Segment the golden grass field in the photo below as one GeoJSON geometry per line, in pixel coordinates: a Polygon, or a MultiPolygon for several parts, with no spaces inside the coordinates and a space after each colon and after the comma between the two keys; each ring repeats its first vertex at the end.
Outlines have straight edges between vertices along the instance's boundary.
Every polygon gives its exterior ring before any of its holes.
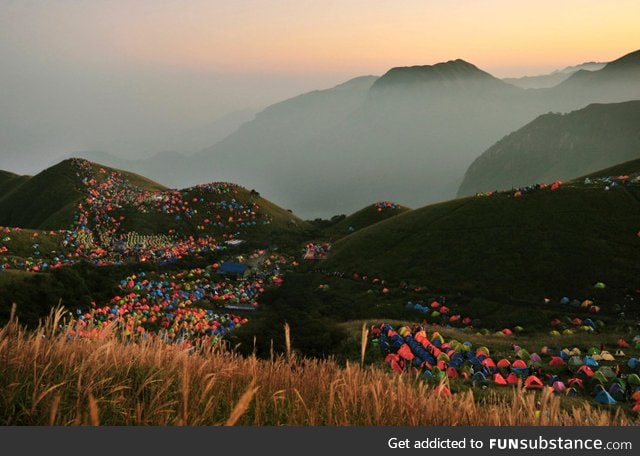
{"type": "MultiPolygon", "coordinates": [[[[560,399],[547,391],[535,393],[519,389],[483,392],[482,397],[475,397],[472,390],[450,396],[438,396],[433,386],[409,375],[393,375],[382,367],[353,364],[340,365],[334,361],[296,358],[288,342],[288,352],[265,360],[241,356],[222,346],[188,349],[168,345],[158,340],[123,340],[110,328],[93,338],[75,338],[72,331],[61,325],[63,313],[59,308],[36,331],[28,331],[12,320],[0,330],[0,423],[4,425],[291,425],[316,426],[424,425],[435,426],[476,425],[628,425],[637,423],[622,413],[596,407],[583,400],[570,407],[561,406],[560,399]]],[[[363,355],[366,345],[366,331],[363,331],[363,355]]]]}

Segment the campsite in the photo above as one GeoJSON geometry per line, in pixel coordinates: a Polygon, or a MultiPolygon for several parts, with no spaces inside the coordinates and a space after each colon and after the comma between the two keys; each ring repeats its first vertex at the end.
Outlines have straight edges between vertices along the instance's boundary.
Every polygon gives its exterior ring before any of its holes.
{"type": "MultiPolygon", "coordinates": [[[[354,214],[324,222],[304,220],[234,183],[212,183],[181,190],[170,189],[141,177],[76,158],[61,163],[35,177],[22,179],[0,203],[5,208],[3,223],[20,222],[0,229],[0,281],[1,355],[13,366],[3,375],[2,416],[3,424],[42,424],[49,423],[156,424],[199,423],[206,414],[221,420],[245,388],[267,409],[245,412],[243,424],[368,424],[397,423],[410,418],[399,412],[386,419],[377,412],[375,423],[336,404],[299,421],[297,400],[287,395],[305,390],[284,388],[282,398],[267,406],[269,394],[278,395],[276,384],[254,390],[264,368],[327,378],[329,401],[363,400],[388,388],[426,403],[424,411],[446,406],[453,409],[447,419],[423,418],[443,424],[455,421],[457,404],[496,410],[489,423],[601,424],[637,422],[640,410],[640,287],[637,260],[640,250],[640,160],[565,182],[554,182],[472,196],[414,210],[390,201],[374,202],[354,214]],[[157,389],[114,409],[112,396],[174,374],[157,370],[158,356],[174,359],[186,382],[195,382],[207,366],[255,366],[253,380],[243,375],[227,385],[225,405],[190,404],[186,414],[169,403],[166,413],[154,401],[168,391],[157,389]],[[32,181],[57,183],[65,175],[66,198],[52,201],[36,215],[28,204],[21,212],[15,202],[30,198],[32,181]],[[141,350],[131,361],[141,372],[139,378],[103,377],[117,367],[101,367],[112,350],[126,364],[126,352],[141,350]],[[93,366],[86,385],[65,370],[52,369],[59,356],[80,357],[93,366]],[[38,384],[18,381],[30,356],[36,361],[38,384]],[[523,416],[504,415],[517,402],[523,416]],[[67,402],[76,394],[80,401],[74,410],[67,402]],[[136,406],[148,410],[141,415],[131,414],[136,406]],[[606,221],[596,215],[607,210],[606,221]]],[[[212,400],[216,375],[199,394],[212,400]]],[[[299,396],[302,405],[311,397],[299,396]]]]}

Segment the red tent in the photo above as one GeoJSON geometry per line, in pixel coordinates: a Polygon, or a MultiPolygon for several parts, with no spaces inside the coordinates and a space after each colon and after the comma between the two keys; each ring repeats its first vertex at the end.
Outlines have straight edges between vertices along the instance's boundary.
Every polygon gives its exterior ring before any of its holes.
{"type": "Polygon", "coordinates": [[[499,373],[495,373],[493,376],[493,381],[498,385],[502,385],[506,386],[507,384],[507,382],[505,378],[499,373]]]}
{"type": "Polygon", "coordinates": [[[519,377],[514,373],[510,373],[507,377],[506,379],[508,384],[513,385],[515,385],[519,383],[519,377]]]}
{"type": "Polygon", "coordinates": [[[525,388],[530,389],[542,389],[543,387],[543,382],[537,377],[533,375],[531,375],[525,380],[524,384],[525,388]]]}
{"type": "Polygon", "coordinates": [[[565,362],[561,357],[557,356],[553,356],[551,359],[549,364],[552,366],[557,366],[564,365],[565,363],[565,362]]]}
{"type": "Polygon", "coordinates": [[[519,359],[517,360],[516,360],[512,363],[512,367],[515,368],[519,369],[523,369],[527,368],[527,365],[523,360],[519,359]]]}

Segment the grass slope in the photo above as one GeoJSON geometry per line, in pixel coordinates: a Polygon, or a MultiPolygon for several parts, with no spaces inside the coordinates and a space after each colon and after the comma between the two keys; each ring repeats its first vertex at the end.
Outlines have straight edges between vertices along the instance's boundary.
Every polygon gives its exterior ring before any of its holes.
{"type": "MultiPolygon", "coordinates": [[[[0,195],[0,225],[36,229],[65,229],[71,224],[78,204],[83,199],[82,186],[71,158],[43,171],[34,177],[13,178],[14,181],[20,178],[21,182],[16,182],[12,192],[0,195]]],[[[130,173],[123,172],[126,178],[133,184],[149,190],[164,190],[164,187],[143,177],[130,173]]],[[[96,169],[103,168],[99,165],[93,164],[96,169]]]]}
{"type": "MultiPolygon", "coordinates": [[[[509,194],[459,199],[414,210],[362,230],[335,243],[323,267],[330,270],[359,271],[393,280],[419,284],[447,292],[481,297],[506,303],[517,300],[539,303],[544,296],[566,296],[588,297],[599,291],[592,288],[594,283],[602,281],[609,285],[602,295],[617,293],[623,295],[640,287],[640,271],[637,260],[640,254],[640,239],[636,234],[640,228],[640,187],[620,187],[604,192],[604,185],[586,186],[576,181],[555,191],[544,189],[516,198],[509,194]]],[[[640,160],[616,169],[617,174],[640,171],[640,160]]]]}
{"type": "Polygon", "coordinates": [[[409,208],[399,205],[398,209],[385,209],[379,212],[373,204],[371,204],[356,212],[350,215],[327,230],[327,234],[338,237],[344,236],[382,221],[410,210],[409,208]],[[352,226],[353,231],[349,230],[352,226]]]}
{"type": "MultiPolygon", "coordinates": [[[[181,191],[184,200],[190,202],[197,197],[203,201],[191,204],[199,211],[190,219],[177,219],[174,215],[155,211],[141,212],[126,206],[114,212],[115,216],[125,216],[122,226],[123,231],[133,231],[143,234],[165,234],[172,230],[180,234],[196,236],[206,234],[221,235],[223,231],[210,227],[204,230],[198,228],[206,218],[212,218],[212,204],[233,199],[242,204],[257,204],[260,209],[260,220],[269,220],[270,224],[259,224],[246,230],[240,237],[244,239],[259,240],[269,243],[286,243],[290,240],[301,243],[312,228],[293,214],[263,198],[259,194],[240,187],[228,194],[209,193],[194,187],[181,191]]],[[[20,176],[5,172],[0,173],[0,188],[6,188],[12,191],[0,193],[0,226],[13,226],[32,229],[67,229],[71,224],[79,204],[85,196],[82,182],[71,159],[62,162],[32,177],[20,176]]],[[[102,181],[113,171],[118,171],[128,183],[143,190],[155,192],[168,191],[166,187],[139,175],[91,163],[96,179],[102,181]]]]}

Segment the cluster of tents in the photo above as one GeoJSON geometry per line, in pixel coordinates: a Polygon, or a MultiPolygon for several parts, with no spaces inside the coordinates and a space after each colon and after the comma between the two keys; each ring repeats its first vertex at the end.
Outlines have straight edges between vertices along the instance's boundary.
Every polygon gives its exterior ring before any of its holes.
{"type": "Polygon", "coordinates": [[[604,190],[608,191],[619,186],[635,186],[640,185],[640,174],[636,174],[634,175],[626,175],[610,176],[606,176],[595,178],[585,178],[584,185],[600,186],[604,186],[604,190]]]}
{"type": "MultiPolygon", "coordinates": [[[[584,354],[579,348],[554,350],[544,346],[539,353],[532,353],[514,344],[512,353],[505,357],[492,357],[489,348],[475,345],[468,341],[447,340],[438,332],[429,333],[423,326],[417,325],[413,327],[403,326],[395,330],[390,324],[371,327],[372,343],[378,346],[385,360],[392,370],[400,374],[410,372],[440,384],[446,378],[469,383],[473,385],[487,385],[504,386],[521,384],[527,389],[551,388],[556,394],[572,396],[591,395],[596,402],[609,404],[640,399],[640,379],[638,372],[639,363],[637,358],[630,358],[624,363],[624,353],[619,349],[615,355],[591,346],[584,354]]],[[[640,402],[636,402],[635,409],[640,411],[640,402]]],[[[633,343],[640,342],[640,336],[636,336],[633,343]]]]}
{"type": "Polygon", "coordinates": [[[326,242],[321,243],[308,243],[305,247],[305,252],[303,256],[304,260],[315,260],[324,258],[331,249],[331,244],[326,242]]]}
{"type": "Polygon", "coordinates": [[[216,263],[206,268],[197,268],[186,271],[160,273],[156,272],[141,272],[121,280],[117,286],[121,293],[102,306],[93,302],[90,310],[85,312],[78,309],[71,327],[79,330],[78,335],[86,335],[85,328],[95,337],[97,328],[104,328],[114,321],[125,336],[153,334],[160,335],[169,342],[183,342],[187,340],[198,342],[209,340],[216,341],[234,328],[247,323],[247,319],[236,315],[222,314],[217,310],[228,306],[257,307],[260,294],[264,291],[266,286],[277,286],[282,283],[281,277],[273,273],[286,258],[278,255],[272,255],[263,262],[265,270],[250,278],[232,279],[218,273],[224,264],[216,263]]]}
{"type": "Polygon", "coordinates": [[[227,247],[222,241],[235,239],[241,230],[258,225],[271,223],[270,217],[261,213],[259,205],[255,202],[243,203],[234,197],[241,189],[237,185],[224,182],[205,184],[184,190],[150,191],[133,185],[120,172],[97,169],[90,161],[75,159],[71,162],[76,168],[76,174],[82,184],[85,197],[79,205],[72,226],[55,234],[59,239],[60,248],[53,252],[41,252],[37,243],[30,255],[17,255],[8,243],[12,237],[6,235],[0,247],[6,257],[2,264],[1,269],[15,268],[35,273],[74,264],[80,260],[88,261],[99,266],[118,264],[129,260],[147,262],[170,263],[189,255],[220,251],[227,247]],[[178,219],[193,219],[192,224],[201,230],[213,229],[221,239],[214,237],[212,233],[195,236],[177,234],[175,229],[152,235],[144,235],[124,230],[125,210],[143,214],[151,212],[172,216],[178,219]],[[209,201],[206,196],[211,194],[232,196],[229,200],[209,201]]]}
{"type": "Polygon", "coordinates": [[[474,195],[477,197],[485,197],[496,196],[500,194],[508,194],[514,197],[518,198],[524,195],[532,193],[536,191],[549,188],[552,191],[558,190],[562,186],[562,181],[558,180],[549,185],[544,183],[540,183],[533,185],[525,186],[509,190],[501,191],[478,192],[474,195]]]}
{"type": "Polygon", "coordinates": [[[381,212],[385,210],[396,210],[400,208],[399,204],[393,202],[387,201],[378,201],[380,202],[375,202],[373,205],[377,212],[381,212]]]}

